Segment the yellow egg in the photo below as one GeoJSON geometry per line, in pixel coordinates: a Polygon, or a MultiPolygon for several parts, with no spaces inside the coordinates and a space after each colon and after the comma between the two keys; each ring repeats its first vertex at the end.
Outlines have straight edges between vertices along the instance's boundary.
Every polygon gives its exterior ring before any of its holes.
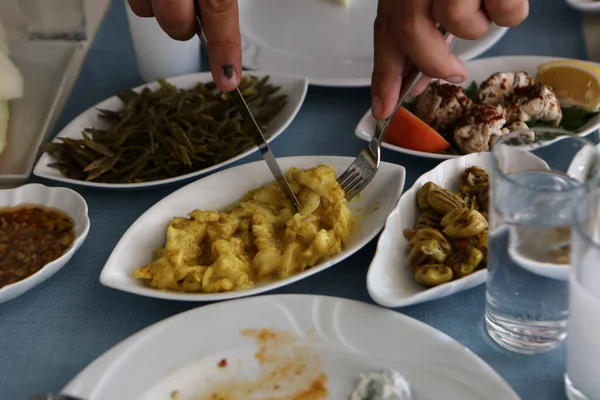
{"type": "Polygon", "coordinates": [[[579,106],[591,112],[600,111],[600,68],[592,64],[577,60],[555,60],[543,63],[538,66],[536,79],[539,83],[551,86],[559,100],[563,106],[579,106]]]}

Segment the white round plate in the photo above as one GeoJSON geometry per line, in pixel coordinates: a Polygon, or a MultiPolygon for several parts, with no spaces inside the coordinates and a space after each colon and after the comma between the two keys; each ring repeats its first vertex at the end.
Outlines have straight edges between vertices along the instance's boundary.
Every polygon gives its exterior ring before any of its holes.
{"type": "Polygon", "coordinates": [[[379,238],[376,252],[367,274],[367,288],[370,295],[375,302],[386,307],[403,307],[441,298],[470,289],[485,282],[487,278],[487,269],[481,269],[463,278],[430,288],[424,288],[414,280],[412,269],[408,264],[409,244],[403,234],[403,229],[413,229],[420,213],[417,206],[417,195],[420,188],[427,182],[431,181],[449,190],[458,191],[458,179],[460,175],[466,168],[476,165],[490,172],[491,162],[491,153],[485,153],[476,153],[444,161],[434,168],[417,179],[413,186],[404,193],[395,209],[391,212],[387,220],[383,231],[379,238]]]}
{"type": "MultiPolygon", "coordinates": [[[[508,253],[515,263],[531,273],[557,280],[568,281],[571,270],[570,264],[566,263],[561,264],[557,263],[535,261],[540,257],[536,253],[541,249],[546,249],[543,245],[539,246],[540,241],[549,240],[543,236],[538,238],[537,233],[527,232],[526,228],[509,227],[510,230],[516,230],[508,236],[512,239],[509,242],[508,253]]],[[[596,161],[597,153],[600,148],[599,144],[595,148],[589,147],[582,148],[574,157],[567,171],[567,175],[583,183],[592,164],[596,161]]],[[[530,159],[538,164],[530,168],[533,170],[545,170],[549,171],[552,169],[542,159],[534,156],[530,159]]],[[[525,168],[519,168],[520,171],[525,168]]],[[[531,153],[525,153],[531,155],[531,153]]]]}
{"type": "Polygon", "coordinates": [[[582,12],[600,12],[600,1],[596,0],[566,0],[567,4],[573,8],[578,10],[582,12]]]}
{"type": "MultiPolygon", "coordinates": [[[[282,87],[278,93],[287,95],[287,104],[265,129],[264,133],[267,138],[267,142],[273,141],[286,129],[295,117],[304,101],[307,92],[308,84],[305,78],[284,74],[255,71],[247,72],[260,78],[269,75],[271,84],[282,87]]],[[[111,189],[131,189],[164,185],[203,175],[239,160],[255,152],[257,148],[253,147],[228,160],[207,168],[191,173],[166,179],[140,183],[116,184],[89,182],[67,178],[58,170],[47,165],[56,161],[50,155],[43,153],[34,168],[33,174],[39,177],[68,183],[83,186],[111,189]]],[[[98,116],[97,108],[117,111],[122,108],[122,102],[114,96],[90,108],[81,114],[67,125],[57,136],[77,139],[81,139],[81,131],[86,128],[106,126],[106,122],[98,116]]],[[[181,89],[190,89],[200,82],[212,82],[213,80],[210,72],[177,76],[166,80],[181,89]]],[[[159,87],[158,83],[154,82],[132,89],[139,92],[146,87],[155,90],[159,87]]],[[[55,137],[54,142],[60,142],[55,137]]]]}
{"type": "MultiPolygon", "coordinates": [[[[504,56],[498,57],[479,59],[465,63],[468,73],[466,81],[461,85],[466,88],[474,81],[480,83],[496,72],[505,71],[525,71],[535,77],[538,65],[548,61],[561,59],[562,58],[535,56],[504,56]]],[[[355,134],[358,138],[369,142],[375,129],[375,121],[371,114],[370,108],[363,116],[359,122],[355,130],[355,134]]],[[[452,155],[422,152],[407,149],[383,142],[381,146],[393,151],[433,159],[448,159],[460,157],[456,155],[452,155]]],[[[593,118],[578,132],[578,136],[585,136],[597,130],[600,126],[600,113],[593,118]]],[[[585,61],[591,64],[600,67],[599,63],[585,61]]]]}
{"type": "Polygon", "coordinates": [[[404,315],[371,305],[341,298],[306,295],[279,295],[257,297],[210,305],[185,312],[160,322],[139,332],[107,352],[80,373],[63,389],[63,393],[91,400],[159,400],[170,399],[172,391],[179,391],[179,400],[205,399],[213,391],[227,387],[231,390],[243,380],[253,382],[271,366],[279,379],[271,379],[269,383],[281,385],[279,389],[260,388],[247,399],[274,398],[282,399],[305,398],[295,395],[308,389],[317,376],[326,376],[327,397],[315,396],[309,398],[346,400],[358,373],[389,368],[396,370],[409,381],[415,399],[480,400],[519,400],[518,396],[490,366],[455,340],[427,325],[404,315]],[[287,344],[259,346],[253,338],[246,337],[241,331],[262,330],[276,340],[290,335],[291,340],[287,344]],[[272,358],[261,363],[256,359],[267,350],[272,358]],[[276,365],[276,358],[284,358],[288,368],[276,365]],[[295,365],[305,365],[296,374],[295,365]],[[228,366],[218,367],[224,358],[228,366]]]}
{"type": "MultiPolygon", "coordinates": [[[[188,293],[161,291],[148,286],[141,280],[133,279],[132,275],[134,270],[152,261],[152,252],[159,246],[164,244],[166,227],[174,216],[185,216],[195,209],[214,210],[218,211],[239,201],[247,192],[272,182],[274,179],[264,160],[242,165],[216,173],[192,183],[171,194],[153,206],[135,221],[119,241],[102,270],[100,277],[101,283],[109,287],[140,295],[170,300],[197,301],[208,301],[223,300],[253,295],[284,286],[325,270],[353,254],[373,239],[383,228],[386,218],[400,198],[404,186],[405,176],[405,168],[396,164],[382,162],[376,175],[363,192],[348,204],[358,218],[344,250],[329,260],[303,272],[285,279],[255,286],[247,290],[219,293],[188,293]]],[[[302,156],[281,158],[277,159],[281,167],[286,172],[290,167],[311,168],[323,164],[332,165],[339,175],[353,162],[355,158],[327,156],[302,156]]]]}
{"type": "Polygon", "coordinates": [[[36,205],[58,209],[70,216],[74,223],[75,239],[71,245],[61,257],[47,264],[36,273],[18,282],[0,288],[0,304],[11,300],[25,293],[48,279],[65,266],[86,239],[90,226],[87,203],[83,197],[71,189],[58,187],[49,187],[39,184],[29,184],[13,189],[0,190],[0,208],[9,207],[17,207],[23,205],[36,205]]]}
{"type": "MultiPolygon", "coordinates": [[[[343,6],[332,0],[246,0],[239,2],[244,66],[251,69],[285,72],[307,77],[311,85],[342,87],[370,86],[373,67],[373,26],[378,2],[371,0],[349,0],[349,6],[343,6]]],[[[455,39],[452,46],[454,54],[464,60],[468,60],[481,54],[498,42],[508,29],[493,25],[485,37],[475,41],[455,39]]]]}

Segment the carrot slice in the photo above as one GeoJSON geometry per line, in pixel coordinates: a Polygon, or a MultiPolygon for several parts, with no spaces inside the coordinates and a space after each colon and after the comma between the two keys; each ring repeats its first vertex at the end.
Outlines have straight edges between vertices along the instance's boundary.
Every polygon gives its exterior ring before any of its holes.
{"type": "Polygon", "coordinates": [[[401,106],[392,119],[386,133],[385,141],[391,144],[411,150],[433,153],[438,153],[447,149],[450,147],[450,143],[432,128],[409,111],[401,106]]]}

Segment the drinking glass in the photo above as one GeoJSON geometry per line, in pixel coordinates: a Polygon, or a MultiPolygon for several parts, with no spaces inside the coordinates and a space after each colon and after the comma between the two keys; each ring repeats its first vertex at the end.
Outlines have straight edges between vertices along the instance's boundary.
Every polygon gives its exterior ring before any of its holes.
{"type": "Polygon", "coordinates": [[[86,40],[86,22],[85,15],[84,0],[18,0],[20,10],[27,24],[27,32],[29,40],[62,40],[79,41],[86,40]]]}
{"type": "Polygon", "coordinates": [[[568,315],[568,274],[570,267],[570,228],[574,208],[586,193],[598,185],[599,152],[591,142],[563,130],[543,128],[513,132],[501,137],[492,148],[492,158],[490,174],[488,274],[486,290],[485,322],[487,331],[493,340],[506,349],[523,354],[543,353],[556,347],[566,338],[568,315]]]}
{"type": "Polygon", "coordinates": [[[569,281],[570,316],[568,327],[567,350],[567,371],[565,375],[565,381],[567,396],[572,400],[587,400],[600,399],[600,339],[598,333],[600,329],[600,190],[595,190],[587,196],[576,209],[572,228],[572,266],[569,281]]]}

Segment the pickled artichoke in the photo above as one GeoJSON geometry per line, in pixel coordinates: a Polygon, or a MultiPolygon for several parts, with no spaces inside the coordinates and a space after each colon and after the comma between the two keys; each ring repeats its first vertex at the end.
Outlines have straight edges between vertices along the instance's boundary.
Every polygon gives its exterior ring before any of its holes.
{"type": "Polygon", "coordinates": [[[487,212],[489,207],[489,188],[488,190],[484,190],[478,193],[477,196],[477,201],[481,210],[487,212]]]}
{"type": "Polygon", "coordinates": [[[429,227],[436,229],[441,227],[440,222],[441,216],[432,210],[427,210],[422,213],[417,220],[416,229],[420,229],[429,227]]]}
{"type": "Polygon", "coordinates": [[[432,182],[426,182],[420,189],[417,194],[417,202],[418,208],[422,211],[426,210],[426,209],[430,208],[429,202],[428,202],[427,198],[429,191],[433,188],[439,188],[437,187],[439,186],[432,182]]]}
{"type": "Polygon", "coordinates": [[[415,267],[426,264],[443,264],[448,255],[441,246],[440,243],[435,240],[426,240],[418,243],[413,247],[409,255],[409,264],[413,267],[415,267]]]}
{"type": "Polygon", "coordinates": [[[483,262],[487,263],[488,247],[488,230],[486,229],[478,236],[476,245],[474,247],[481,251],[483,255],[483,262]]]}
{"type": "Polygon", "coordinates": [[[441,248],[448,254],[452,254],[452,247],[448,241],[440,231],[436,229],[430,228],[422,228],[417,230],[411,238],[409,242],[409,246],[413,247],[422,241],[433,240],[437,241],[441,248]]]}
{"type": "Polygon", "coordinates": [[[481,251],[472,247],[452,254],[446,261],[446,265],[452,269],[454,277],[461,278],[472,273],[481,263],[483,259],[483,255],[481,251]]]}
{"type": "Polygon", "coordinates": [[[489,186],[489,174],[482,168],[478,166],[473,166],[468,168],[460,175],[459,180],[459,188],[461,192],[466,193],[476,193],[488,190],[489,186]]]}
{"type": "Polygon", "coordinates": [[[427,195],[427,200],[431,208],[432,208],[437,212],[441,214],[445,214],[452,210],[462,208],[466,208],[466,203],[462,198],[448,190],[439,187],[430,189],[427,195]]]}
{"type": "Polygon", "coordinates": [[[415,282],[427,287],[436,286],[466,276],[487,263],[488,247],[488,224],[487,217],[489,205],[489,174],[481,167],[473,166],[464,170],[458,181],[459,191],[455,193],[430,181],[423,184],[417,193],[417,207],[421,211],[415,226],[404,230],[404,235],[411,249],[409,255],[409,263],[413,270],[415,282]]]}
{"type": "Polygon", "coordinates": [[[488,227],[488,223],[484,216],[479,211],[467,209],[458,209],[448,213],[442,218],[441,223],[443,227],[443,233],[452,238],[468,238],[479,234],[488,227]]]}
{"type": "Polygon", "coordinates": [[[437,264],[430,264],[426,265],[423,265],[416,268],[414,274],[415,281],[422,286],[431,287],[439,285],[448,282],[453,279],[453,274],[452,269],[445,265],[437,264]]]}
{"type": "Polygon", "coordinates": [[[463,193],[460,197],[465,201],[466,207],[466,208],[479,210],[479,205],[477,201],[477,197],[475,194],[469,193],[463,193]]]}

